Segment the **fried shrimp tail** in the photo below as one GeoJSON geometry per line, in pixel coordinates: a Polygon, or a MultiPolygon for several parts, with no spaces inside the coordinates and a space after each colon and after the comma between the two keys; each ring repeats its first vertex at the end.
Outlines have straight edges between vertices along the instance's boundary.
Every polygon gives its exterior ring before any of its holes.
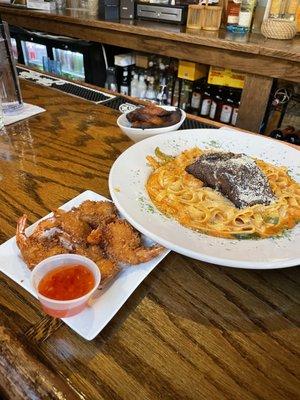
{"type": "Polygon", "coordinates": [[[88,235],[87,239],[87,243],[94,245],[101,244],[103,236],[102,230],[104,230],[100,227],[99,227],[95,229],[88,235]]]}
{"type": "Polygon", "coordinates": [[[157,256],[162,252],[163,248],[162,246],[157,245],[150,247],[144,247],[141,242],[140,234],[125,220],[118,220],[111,223],[104,229],[104,235],[105,251],[110,257],[118,262],[129,264],[137,264],[146,262],[157,256]]]}
{"type": "Polygon", "coordinates": [[[25,231],[27,219],[27,215],[24,214],[18,221],[17,226],[16,238],[16,242],[21,252],[23,258],[29,269],[33,269],[37,264],[46,258],[59,254],[67,253],[66,251],[55,239],[49,240],[45,239],[36,234],[34,234],[29,237],[26,236],[25,231]]]}

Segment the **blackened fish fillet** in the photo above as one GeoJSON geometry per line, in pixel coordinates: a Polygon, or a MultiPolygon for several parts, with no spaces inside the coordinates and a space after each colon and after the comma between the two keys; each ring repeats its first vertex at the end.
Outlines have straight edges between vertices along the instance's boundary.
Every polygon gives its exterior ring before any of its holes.
{"type": "Polygon", "coordinates": [[[148,106],[138,108],[135,110],[126,114],[127,120],[131,123],[131,127],[136,128],[144,129],[165,127],[173,125],[179,122],[181,118],[181,112],[178,108],[173,111],[168,111],[162,108],[152,104],[146,105],[148,106]]]}
{"type": "Polygon", "coordinates": [[[256,164],[253,159],[243,154],[215,152],[201,155],[193,164],[186,167],[186,171],[202,181],[208,186],[219,191],[230,200],[239,208],[243,208],[257,204],[262,204],[267,205],[274,201],[275,197],[265,175],[256,164]]]}

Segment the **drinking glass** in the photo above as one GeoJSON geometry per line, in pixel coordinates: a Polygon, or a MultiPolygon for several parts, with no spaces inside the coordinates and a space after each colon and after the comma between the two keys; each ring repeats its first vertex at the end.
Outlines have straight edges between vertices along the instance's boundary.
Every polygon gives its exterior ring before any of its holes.
{"type": "Polygon", "coordinates": [[[4,114],[12,114],[22,109],[23,105],[19,83],[18,78],[15,67],[13,58],[8,52],[7,48],[5,44],[5,40],[0,38],[0,96],[2,99],[2,105],[4,114]]]}

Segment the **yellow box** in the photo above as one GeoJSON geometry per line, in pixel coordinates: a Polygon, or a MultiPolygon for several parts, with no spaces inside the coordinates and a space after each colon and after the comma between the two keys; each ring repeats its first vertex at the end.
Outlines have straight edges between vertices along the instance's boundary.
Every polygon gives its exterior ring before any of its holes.
{"type": "Polygon", "coordinates": [[[205,65],[199,64],[192,62],[180,60],[179,62],[178,73],[178,77],[180,78],[189,80],[194,81],[203,77],[206,77],[207,73],[207,66],[205,65]]]}
{"type": "Polygon", "coordinates": [[[208,83],[211,84],[223,86],[227,86],[236,88],[240,88],[242,89],[244,85],[245,74],[235,70],[228,69],[212,66],[211,65],[209,72],[208,79],[208,83]]]}

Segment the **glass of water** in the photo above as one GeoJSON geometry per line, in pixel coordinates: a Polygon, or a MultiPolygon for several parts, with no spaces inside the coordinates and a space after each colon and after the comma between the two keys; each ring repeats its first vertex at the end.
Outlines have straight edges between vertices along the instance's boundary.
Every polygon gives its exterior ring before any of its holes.
{"type": "Polygon", "coordinates": [[[23,105],[19,83],[15,68],[14,61],[7,51],[4,40],[0,38],[0,96],[2,99],[2,106],[4,114],[12,114],[18,112],[22,109],[23,105]]]}

